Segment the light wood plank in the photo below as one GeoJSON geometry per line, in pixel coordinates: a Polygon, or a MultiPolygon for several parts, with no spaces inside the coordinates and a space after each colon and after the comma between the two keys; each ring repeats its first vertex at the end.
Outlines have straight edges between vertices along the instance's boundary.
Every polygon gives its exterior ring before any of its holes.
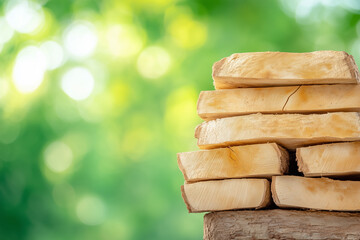
{"type": "Polygon", "coordinates": [[[184,176],[184,179],[188,182],[192,182],[208,180],[253,177],[264,177],[269,178],[275,175],[282,175],[288,171],[289,161],[289,156],[286,150],[274,143],[267,143],[263,144],[259,144],[239,146],[216,149],[190,152],[178,153],[178,165],[184,176]]]}
{"type": "Polygon", "coordinates": [[[207,181],[192,183],[185,183],[181,188],[183,198],[189,212],[199,212],[218,211],[235,209],[262,208],[268,206],[271,201],[269,180],[263,179],[228,179],[230,180],[207,181]]]}
{"type": "Polygon", "coordinates": [[[353,57],[345,52],[341,51],[315,51],[317,52],[299,53],[273,52],[263,52],[237,53],[222,59],[213,65],[213,73],[214,85],[216,89],[223,89],[243,87],[276,86],[312,84],[357,84],[359,81],[359,72],[353,57]]]}
{"type": "Polygon", "coordinates": [[[304,208],[322,210],[349,211],[360,211],[360,181],[346,181],[334,180],[327,178],[310,178],[295,176],[273,176],[272,181],[271,188],[273,199],[276,205],[282,208],[304,208]]]}
{"type": "Polygon", "coordinates": [[[360,85],[312,85],[310,86],[294,86],[284,87],[252,88],[228,89],[212,91],[202,91],[199,97],[197,107],[198,114],[202,119],[206,120],[250,114],[259,112],[262,113],[317,113],[343,111],[344,112],[355,111],[360,111],[360,85]]]}
{"type": "Polygon", "coordinates": [[[339,176],[360,175],[360,142],[349,142],[347,143],[339,143],[319,145],[302,148],[298,148],[296,151],[296,157],[300,173],[301,171],[306,176],[339,176]]]}
{"type": "Polygon", "coordinates": [[[275,142],[289,149],[293,149],[313,144],[335,142],[356,141],[360,141],[360,121],[358,113],[350,112],[337,112],[335,113],[301,115],[303,114],[286,114],[272,115],[256,114],[226,118],[218,119],[202,123],[195,129],[195,136],[198,140],[198,146],[202,149],[209,149],[221,147],[258,143],[275,142]]]}

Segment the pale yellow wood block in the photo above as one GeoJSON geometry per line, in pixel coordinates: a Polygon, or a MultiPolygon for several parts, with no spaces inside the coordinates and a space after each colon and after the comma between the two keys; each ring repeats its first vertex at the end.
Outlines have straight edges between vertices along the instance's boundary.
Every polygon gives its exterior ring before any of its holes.
{"type": "Polygon", "coordinates": [[[250,88],[228,89],[212,91],[202,91],[199,97],[197,107],[198,115],[205,120],[243,115],[257,113],[314,113],[333,112],[340,111],[345,112],[354,111],[360,111],[360,85],[312,85],[304,86],[273,87],[263,88],[250,88]]]}
{"type": "Polygon", "coordinates": [[[352,56],[342,51],[314,51],[316,52],[300,53],[274,52],[264,52],[236,53],[217,62],[213,66],[213,74],[214,84],[216,89],[223,89],[243,87],[276,86],[312,84],[357,84],[359,81],[359,75],[357,66],[352,56]]]}
{"type": "Polygon", "coordinates": [[[310,114],[306,115],[300,114],[280,114],[276,115],[266,114],[255,114],[226,118],[218,119],[202,123],[195,129],[195,136],[198,140],[198,146],[202,149],[209,149],[229,146],[251,144],[258,143],[275,142],[289,149],[293,149],[310,145],[322,143],[337,142],[356,141],[360,140],[360,123],[359,114],[354,112],[334,112],[336,113],[318,114],[310,114]]]}
{"type": "Polygon", "coordinates": [[[296,157],[300,172],[303,172],[305,176],[339,176],[360,175],[360,142],[349,142],[345,143],[340,143],[326,144],[300,148],[296,149],[296,157]]]}
{"type": "Polygon", "coordinates": [[[267,143],[263,144],[259,144],[239,146],[224,148],[178,153],[178,165],[183,174],[186,181],[191,182],[206,180],[253,177],[264,177],[269,178],[275,175],[281,175],[287,172],[289,163],[289,156],[286,150],[274,143],[267,143]]]}
{"type": "Polygon", "coordinates": [[[271,189],[274,202],[277,206],[287,208],[304,208],[322,210],[351,211],[360,211],[360,181],[346,181],[334,180],[327,178],[310,178],[295,176],[274,176],[272,179],[271,189]]]}
{"type": "Polygon", "coordinates": [[[230,180],[207,181],[192,183],[185,183],[181,188],[183,198],[190,213],[191,212],[198,212],[219,211],[235,209],[262,208],[267,206],[271,203],[270,185],[268,180],[264,179],[228,179],[230,180]]]}

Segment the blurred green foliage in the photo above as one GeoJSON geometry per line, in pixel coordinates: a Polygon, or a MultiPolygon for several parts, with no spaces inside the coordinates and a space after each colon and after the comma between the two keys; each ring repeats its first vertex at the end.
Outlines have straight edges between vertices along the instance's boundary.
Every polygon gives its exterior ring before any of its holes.
{"type": "Polygon", "coordinates": [[[201,122],[196,113],[196,101],[200,90],[212,90],[211,67],[214,62],[235,52],[264,51],[283,51],[300,52],[326,49],[348,51],[360,62],[360,48],[359,1],[314,0],[280,1],[245,0],[241,1],[167,0],[41,0],[35,1],[1,0],[0,5],[0,229],[0,239],[26,239],[30,240],[73,239],[202,239],[202,214],[188,214],[179,191],[184,179],[177,167],[176,152],[197,150],[193,132],[195,126],[201,122]]]}

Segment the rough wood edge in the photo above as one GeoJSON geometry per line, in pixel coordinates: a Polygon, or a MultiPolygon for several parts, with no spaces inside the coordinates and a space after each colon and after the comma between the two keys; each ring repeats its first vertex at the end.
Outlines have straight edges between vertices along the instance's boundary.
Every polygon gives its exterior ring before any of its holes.
{"type": "Polygon", "coordinates": [[[201,123],[195,127],[195,132],[194,136],[199,142],[199,138],[202,126],[203,123],[201,123]]]}
{"type": "Polygon", "coordinates": [[[225,57],[220,60],[214,63],[212,67],[212,72],[213,84],[215,89],[220,89],[217,86],[216,80],[217,78],[218,73],[221,68],[226,60],[227,57],[225,57]]]}
{"type": "Polygon", "coordinates": [[[280,203],[279,204],[279,200],[276,192],[275,186],[276,182],[276,176],[274,176],[272,177],[271,186],[271,192],[273,201],[278,207],[280,203]]]}
{"type": "Polygon", "coordinates": [[[184,185],[182,185],[181,188],[181,195],[184,201],[186,206],[189,213],[193,213],[194,212],[190,205],[185,192],[184,185]]]}
{"type": "Polygon", "coordinates": [[[354,79],[356,79],[356,80],[358,84],[360,80],[359,77],[359,71],[355,61],[352,55],[348,54],[349,53],[344,52],[345,56],[345,61],[347,62],[350,72],[354,79]]]}
{"type": "Polygon", "coordinates": [[[177,153],[177,160],[178,166],[180,170],[183,174],[185,181],[188,181],[188,177],[186,171],[186,170],[183,165],[181,159],[181,154],[183,153],[177,153]]]}
{"type": "Polygon", "coordinates": [[[259,209],[264,208],[268,206],[272,203],[271,196],[270,183],[267,179],[263,179],[264,181],[265,191],[263,195],[262,200],[259,205],[259,206],[254,209],[259,209]]]}
{"type": "Polygon", "coordinates": [[[302,157],[301,154],[302,148],[297,148],[296,151],[296,160],[299,172],[301,172],[305,174],[308,172],[308,167],[305,162],[304,162],[302,157]]]}
{"type": "Polygon", "coordinates": [[[289,168],[289,154],[287,150],[279,145],[275,143],[272,144],[272,145],[277,153],[280,160],[280,167],[279,171],[281,175],[288,172],[289,168]]]}
{"type": "Polygon", "coordinates": [[[197,103],[197,112],[199,117],[203,119],[204,119],[203,115],[200,111],[200,106],[203,100],[203,97],[202,97],[205,93],[205,91],[201,91],[198,98],[197,103]]]}

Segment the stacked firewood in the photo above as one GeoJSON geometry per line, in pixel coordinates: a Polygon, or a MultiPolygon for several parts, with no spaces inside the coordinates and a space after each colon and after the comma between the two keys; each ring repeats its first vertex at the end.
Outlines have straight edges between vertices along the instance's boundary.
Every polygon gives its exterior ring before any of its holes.
{"type": "Polygon", "coordinates": [[[189,212],[209,212],[226,210],[272,208],[292,208],[345,211],[360,211],[360,181],[355,180],[360,174],[360,97],[359,72],[352,56],[344,52],[332,51],[319,51],[307,53],[288,53],[274,52],[244,53],[234,54],[215,63],[212,74],[216,91],[201,91],[198,102],[198,114],[205,121],[196,128],[195,133],[200,151],[178,153],[178,166],[185,177],[185,184],[181,187],[182,195],[189,212]],[[289,166],[297,161],[298,171],[289,171],[289,166]]]}

